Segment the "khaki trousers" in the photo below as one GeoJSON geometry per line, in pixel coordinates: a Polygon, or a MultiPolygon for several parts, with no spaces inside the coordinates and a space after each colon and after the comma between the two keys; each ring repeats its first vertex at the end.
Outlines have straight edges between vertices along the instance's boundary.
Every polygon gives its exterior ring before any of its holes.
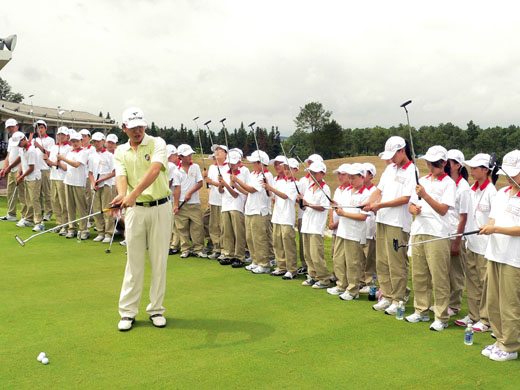
{"type": "MultiPolygon", "coordinates": [[[[93,208],[93,212],[98,212],[108,207],[110,202],[113,198],[112,197],[112,187],[107,185],[101,187],[93,193],[94,199],[93,208]]],[[[115,225],[115,220],[108,212],[95,216],[95,221],[97,229],[98,234],[106,237],[111,238],[115,225]]]]}
{"type": "Polygon", "coordinates": [[[367,239],[364,248],[364,262],[362,265],[363,272],[361,278],[361,285],[368,285],[372,280],[373,276],[377,276],[376,267],[376,239],[367,239]]]}
{"type": "Polygon", "coordinates": [[[343,239],[334,235],[332,237],[332,246],[334,254],[333,259],[333,273],[337,279],[336,283],[336,287],[340,290],[345,291],[348,285],[347,272],[347,260],[345,251],[345,247],[343,244],[344,239],[343,239]]]}
{"type": "Polygon", "coordinates": [[[304,251],[303,238],[302,233],[301,235],[302,218],[298,218],[297,221],[297,225],[299,236],[299,257],[301,265],[302,266],[300,267],[307,268],[307,265],[305,261],[304,251]]]}
{"type": "Polygon", "coordinates": [[[376,269],[382,296],[396,304],[400,301],[404,301],[404,296],[409,294],[408,284],[409,274],[409,260],[407,254],[406,248],[401,248],[396,252],[393,246],[393,239],[397,238],[400,243],[407,243],[409,238],[409,234],[405,232],[399,227],[392,226],[381,223],[376,223],[376,269]]]}
{"type": "MultiPolygon", "coordinates": [[[[412,278],[414,293],[414,302],[415,312],[424,316],[429,316],[429,311],[432,295],[432,285],[433,283],[434,301],[434,307],[435,319],[444,322],[449,322],[448,310],[450,295],[450,283],[448,275],[449,269],[451,248],[449,239],[448,239],[412,246],[412,278]]],[[[432,239],[437,237],[430,235],[417,235],[412,237],[412,242],[415,242],[432,239]]]]}
{"type": "Polygon", "coordinates": [[[180,249],[180,238],[178,230],[175,224],[175,217],[172,212],[173,217],[172,220],[172,235],[170,244],[170,248],[175,249],[180,249]]]}
{"type": "Polygon", "coordinates": [[[41,210],[46,214],[52,215],[53,211],[52,204],[51,188],[50,175],[50,170],[41,170],[41,196],[40,198],[41,210]],[[44,200],[45,197],[45,202],[44,200]]]}
{"type": "Polygon", "coordinates": [[[210,246],[214,245],[211,240],[209,229],[210,212],[210,208],[209,206],[204,210],[203,215],[204,234],[204,238],[207,239],[207,245],[210,246]]]}
{"type": "Polygon", "coordinates": [[[8,204],[8,214],[12,216],[17,216],[17,203],[19,199],[21,206],[21,217],[27,219],[28,215],[28,209],[26,200],[25,195],[25,182],[26,181],[22,180],[19,185],[15,195],[14,192],[16,187],[17,177],[17,171],[9,172],[7,180],[8,180],[7,189],[7,201],[10,203],[12,198],[12,203],[8,204]]]}
{"type": "Polygon", "coordinates": [[[270,247],[268,231],[270,223],[270,215],[262,216],[258,214],[254,215],[245,215],[246,235],[246,240],[252,261],[252,263],[265,267],[270,267],[269,247],[270,247]]]}
{"type": "Polygon", "coordinates": [[[234,210],[230,211],[226,211],[222,213],[222,227],[223,231],[222,244],[222,253],[227,257],[237,259],[241,261],[245,261],[246,231],[244,214],[239,211],[234,210]]]}
{"type": "Polygon", "coordinates": [[[335,250],[336,238],[336,234],[332,234],[331,241],[331,258],[334,259],[335,250]]]}
{"type": "Polygon", "coordinates": [[[482,255],[475,253],[470,250],[467,250],[465,260],[465,271],[466,289],[468,312],[469,317],[475,322],[479,321],[483,316],[485,325],[489,325],[489,323],[486,304],[482,305],[481,302],[486,300],[486,285],[487,266],[488,260],[482,255]],[[484,309],[482,312],[480,308],[484,309]]]}
{"type": "MultiPolygon", "coordinates": [[[[461,240],[459,255],[455,256],[450,256],[450,266],[449,270],[450,288],[450,294],[449,307],[458,312],[461,308],[462,298],[464,289],[465,273],[466,249],[465,242],[461,240]]],[[[453,240],[451,240],[450,245],[453,244],[453,240]]]]}
{"type": "MultiPolygon", "coordinates": [[[[79,215],[79,217],[84,217],[88,215],[87,204],[85,196],[85,189],[82,187],[69,185],[65,185],[67,201],[67,208],[68,220],[71,221],[77,219],[77,212],[79,215]]],[[[79,228],[80,232],[88,232],[87,223],[87,219],[82,219],[84,220],[79,221],[79,228]]],[[[78,224],[77,222],[68,225],[68,232],[74,232],[77,230],[78,224]]]]}
{"type": "Polygon", "coordinates": [[[295,232],[293,227],[289,225],[272,224],[273,228],[273,248],[278,270],[283,271],[288,271],[294,274],[297,272],[297,255],[295,237],[295,232]]]}
{"type": "Polygon", "coordinates": [[[335,256],[333,260],[334,268],[334,273],[338,279],[336,285],[340,290],[347,291],[351,295],[355,297],[359,292],[360,285],[359,281],[363,274],[363,270],[362,266],[364,259],[363,245],[358,242],[352,240],[344,239],[340,237],[336,237],[336,241],[334,249],[335,256]]]}
{"type": "Polygon", "coordinates": [[[221,216],[221,206],[209,205],[210,212],[209,221],[209,235],[213,244],[213,252],[220,252],[222,247],[221,243],[222,239],[221,216]]]}
{"type": "Polygon", "coordinates": [[[271,221],[272,215],[268,215],[268,224],[267,228],[268,238],[268,248],[269,258],[270,260],[275,259],[275,257],[273,245],[273,225],[271,221]]]}
{"type": "Polygon", "coordinates": [[[66,195],[65,186],[62,180],[51,180],[51,191],[52,209],[55,215],[56,219],[56,225],[64,224],[67,220],[66,195]]]}
{"type": "Polygon", "coordinates": [[[119,314],[123,317],[135,318],[138,313],[139,303],[141,298],[143,285],[146,253],[147,247],[151,268],[151,284],[149,293],[150,301],[145,311],[150,315],[163,314],[165,310],[163,303],[166,286],[166,277],[168,250],[171,234],[172,202],[167,202],[161,205],[151,207],[135,206],[127,209],[125,217],[127,249],[127,262],[119,302],[119,314]]]}
{"type": "Polygon", "coordinates": [[[519,287],[520,277],[520,268],[492,261],[488,261],[487,271],[488,283],[487,290],[488,308],[490,323],[497,340],[495,344],[501,349],[508,352],[514,352],[520,350],[520,291],[519,287]]]}
{"type": "MultiPolygon", "coordinates": [[[[202,212],[199,203],[195,204],[191,204],[185,203],[175,216],[174,221],[179,234],[181,252],[188,252],[192,248],[193,252],[198,253],[204,249],[204,232],[202,212]],[[190,237],[191,239],[192,245],[190,245],[190,237]]],[[[170,237],[171,239],[171,231],[169,231],[170,237]]]]}
{"type": "Polygon", "coordinates": [[[28,203],[29,211],[29,221],[31,221],[35,224],[40,224],[42,221],[42,212],[40,200],[41,184],[41,180],[33,180],[29,181],[25,180],[25,195],[28,203]],[[32,210],[32,215],[30,215],[30,210],[32,210]]]}
{"type": "Polygon", "coordinates": [[[308,269],[308,274],[311,279],[316,280],[324,284],[330,284],[330,272],[327,268],[326,262],[324,256],[324,240],[322,236],[318,234],[314,234],[302,233],[304,249],[305,259],[308,269]]]}

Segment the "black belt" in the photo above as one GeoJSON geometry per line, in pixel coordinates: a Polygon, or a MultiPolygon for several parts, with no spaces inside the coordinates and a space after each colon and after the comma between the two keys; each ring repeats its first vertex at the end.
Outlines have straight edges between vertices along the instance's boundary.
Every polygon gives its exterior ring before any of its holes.
{"type": "Polygon", "coordinates": [[[148,202],[136,202],[137,207],[138,206],[149,207],[157,206],[165,203],[170,200],[170,197],[166,197],[161,199],[148,202]]]}

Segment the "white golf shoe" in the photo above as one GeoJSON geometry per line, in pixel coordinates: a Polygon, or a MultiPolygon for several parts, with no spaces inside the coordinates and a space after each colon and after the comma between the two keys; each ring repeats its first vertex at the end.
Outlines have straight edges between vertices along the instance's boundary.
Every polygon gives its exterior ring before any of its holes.
{"type": "Polygon", "coordinates": [[[131,329],[136,319],[128,317],[124,317],[119,321],[118,326],[119,331],[127,331],[131,329]]]}

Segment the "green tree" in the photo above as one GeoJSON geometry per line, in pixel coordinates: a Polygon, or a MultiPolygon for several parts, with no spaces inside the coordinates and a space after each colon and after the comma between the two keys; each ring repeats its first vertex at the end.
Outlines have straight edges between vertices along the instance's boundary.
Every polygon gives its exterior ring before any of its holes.
{"type": "Polygon", "coordinates": [[[0,76],[0,100],[2,100],[17,103],[21,103],[24,98],[24,95],[20,93],[16,93],[12,92],[12,88],[7,81],[3,80],[0,76]]]}
{"type": "Polygon", "coordinates": [[[343,138],[342,129],[340,125],[334,120],[332,120],[324,125],[322,129],[310,135],[311,137],[318,136],[323,142],[317,142],[316,152],[320,154],[324,159],[330,159],[337,158],[341,157],[340,153],[343,146],[342,143],[343,138]]]}
{"type": "MultiPolygon", "coordinates": [[[[318,102],[311,102],[300,108],[300,111],[294,122],[296,126],[296,130],[304,131],[308,131],[312,134],[323,129],[324,126],[329,122],[332,112],[324,109],[322,104],[318,102]]],[[[311,144],[310,146],[313,152],[315,151],[318,140],[316,137],[310,137],[309,140],[311,144]]]]}

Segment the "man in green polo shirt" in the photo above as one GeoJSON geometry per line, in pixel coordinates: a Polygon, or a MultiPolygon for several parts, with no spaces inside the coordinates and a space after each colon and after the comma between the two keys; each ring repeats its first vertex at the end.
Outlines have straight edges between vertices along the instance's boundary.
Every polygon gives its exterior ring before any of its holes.
{"type": "Polygon", "coordinates": [[[169,246],[172,230],[172,208],[168,177],[168,167],[165,142],[162,138],[149,136],[145,132],[147,126],[142,110],[134,107],[124,111],[122,128],[129,138],[128,142],[119,146],[115,153],[116,185],[118,195],[112,200],[111,205],[120,205],[120,209],[113,211],[112,215],[116,217],[121,214],[121,209],[126,208],[125,217],[127,252],[127,263],[119,303],[119,312],[121,316],[118,326],[119,331],[127,331],[131,329],[136,317],[142,292],[146,250],[148,249],[152,271],[150,293],[150,302],[146,309],[154,326],[162,328],[166,326],[163,303],[166,284],[166,272],[169,246]]]}

